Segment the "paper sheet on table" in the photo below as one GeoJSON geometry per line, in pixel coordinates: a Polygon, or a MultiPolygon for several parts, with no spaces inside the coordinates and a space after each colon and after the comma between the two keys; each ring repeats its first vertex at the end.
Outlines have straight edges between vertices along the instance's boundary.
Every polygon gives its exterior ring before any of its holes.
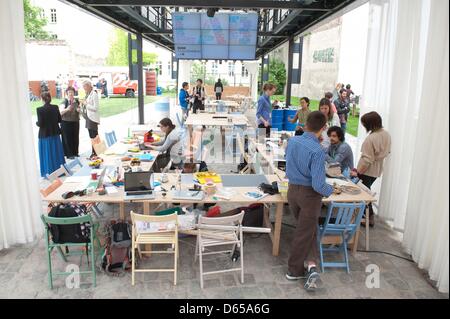
{"type": "Polygon", "coordinates": [[[66,178],[64,182],[67,183],[73,183],[88,184],[90,180],[91,177],[89,176],[71,176],[67,178],[66,178]]]}
{"type": "Polygon", "coordinates": [[[109,194],[114,194],[118,193],[118,191],[117,187],[113,186],[107,186],[109,187],[105,187],[105,189],[107,193],[107,194],[111,195],[109,194]]]}
{"type": "Polygon", "coordinates": [[[354,187],[354,184],[350,182],[342,180],[343,179],[331,178],[326,178],[326,183],[333,185],[335,183],[340,186],[347,185],[353,185],[354,187]]]}

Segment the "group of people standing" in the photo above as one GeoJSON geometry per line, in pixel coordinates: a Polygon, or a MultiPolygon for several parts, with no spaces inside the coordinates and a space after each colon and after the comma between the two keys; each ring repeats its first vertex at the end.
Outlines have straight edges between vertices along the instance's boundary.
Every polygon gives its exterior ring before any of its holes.
{"type": "MultiPolygon", "coordinates": [[[[51,104],[52,98],[49,92],[42,93],[41,98],[45,104],[37,109],[37,120],[36,124],[39,128],[38,138],[39,142],[40,174],[44,177],[56,170],[65,162],[65,158],[72,159],[79,156],[79,149],[80,115],[85,119],[89,137],[93,140],[97,138],[98,134],[98,126],[100,122],[99,109],[99,98],[90,81],[84,81],[82,86],[87,95],[83,99],[79,99],[76,95],[76,91],[74,87],[70,86],[66,89],[66,97],[59,106],[51,104]]],[[[93,146],[91,157],[96,155],[93,146]]]]}
{"type": "MultiPolygon", "coordinates": [[[[187,118],[190,109],[192,109],[193,113],[197,113],[199,111],[205,110],[206,93],[204,85],[202,79],[197,79],[196,84],[189,92],[189,82],[183,82],[178,96],[179,100],[179,104],[182,110],[183,116],[185,118],[187,118]]],[[[214,89],[216,100],[221,100],[224,89],[223,84],[220,78],[215,84],[214,89]]]]}
{"type": "MultiPolygon", "coordinates": [[[[391,153],[391,138],[389,133],[383,128],[381,116],[375,112],[369,112],[361,117],[361,124],[367,130],[368,134],[362,145],[360,158],[355,168],[353,162],[353,153],[350,145],[345,142],[345,134],[350,106],[351,85],[344,88],[339,85],[337,98],[332,92],[327,92],[319,102],[319,111],[310,111],[310,99],[306,97],[300,98],[300,107],[295,116],[288,119],[293,123],[297,123],[296,136],[289,139],[286,151],[286,175],[289,181],[288,202],[291,210],[297,220],[297,225],[292,243],[286,276],[287,280],[298,280],[306,277],[305,285],[307,289],[315,287],[319,279],[316,263],[318,259],[316,233],[318,221],[321,211],[323,197],[327,197],[333,194],[333,187],[326,183],[326,163],[338,163],[343,171],[347,172],[348,176],[361,181],[369,190],[376,179],[382,175],[384,159],[391,153]]],[[[266,83],[263,87],[263,93],[258,100],[258,107],[256,113],[258,127],[266,130],[266,134],[270,136],[272,105],[269,98],[274,95],[276,88],[273,84],[266,83]]],[[[374,214],[371,204],[369,204],[369,225],[361,224],[365,226],[374,226],[374,214]]]]}

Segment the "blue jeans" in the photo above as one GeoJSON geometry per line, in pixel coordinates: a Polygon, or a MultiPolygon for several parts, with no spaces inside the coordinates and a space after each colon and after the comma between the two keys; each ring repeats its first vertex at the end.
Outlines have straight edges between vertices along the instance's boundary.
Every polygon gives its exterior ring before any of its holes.
{"type": "Polygon", "coordinates": [[[341,124],[341,129],[342,129],[344,133],[344,137],[345,136],[347,125],[346,121],[345,123],[342,123],[341,121],[340,126],[341,124]]]}

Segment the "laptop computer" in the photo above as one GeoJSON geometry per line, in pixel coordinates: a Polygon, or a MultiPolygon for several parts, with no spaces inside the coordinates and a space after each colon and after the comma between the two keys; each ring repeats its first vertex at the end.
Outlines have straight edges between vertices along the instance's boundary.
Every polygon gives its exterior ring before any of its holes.
{"type": "Polygon", "coordinates": [[[132,200],[153,199],[155,198],[154,191],[153,193],[151,182],[151,171],[141,171],[139,172],[126,172],[124,175],[125,200],[132,200]]]}

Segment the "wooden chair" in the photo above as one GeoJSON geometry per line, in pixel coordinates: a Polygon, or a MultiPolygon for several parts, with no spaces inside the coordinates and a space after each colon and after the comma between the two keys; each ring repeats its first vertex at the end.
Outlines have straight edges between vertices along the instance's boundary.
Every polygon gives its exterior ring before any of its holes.
{"type": "Polygon", "coordinates": [[[239,271],[241,272],[241,283],[244,283],[244,260],[243,241],[242,220],[245,212],[240,213],[232,216],[222,217],[207,217],[199,216],[198,227],[198,233],[196,246],[195,261],[199,255],[200,281],[201,289],[204,286],[203,277],[205,275],[239,271]],[[240,267],[223,270],[204,272],[203,269],[203,256],[208,255],[228,253],[233,254],[237,246],[240,250],[240,267]],[[226,246],[232,245],[232,249],[226,250],[205,252],[209,247],[226,246]]]}
{"type": "Polygon", "coordinates": [[[51,173],[46,175],[46,178],[51,182],[55,181],[57,179],[62,176],[70,176],[70,175],[66,169],[62,164],[60,167],[60,168],[51,173]]]}
{"type": "Polygon", "coordinates": [[[100,143],[93,144],[93,147],[95,151],[98,156],[102,154],[107,150],[107,146],[105,142],[103,141],[98,142],[100,143]]]}
{"type": "Polygon", "coordinates": [[[98,225],[93,223],[92,216],[88,215],[77,217],[59,218],[49,217],[45,215],[41,215],[41,219],[45,227],[46,251],[48,265],[49,269],[48,276],[49,289],[53,289],[53,275],[64,275],[66,276],[74,274],[74,272],[53,272],[51,256],[52,251],[56,248],[61,258],[66,262],[68,256],[78,255],[78,256],[86,254],[88,257],[88,265],[89,269],[77,272],[77,274],[91,274],[94,288],[96,285],[96,274],[94,245],[94,241],[98,242],[96,235],[98,225]],[[80,224],[83,223],[91,223],[91,234],[88,243],[54,243],[51,238],[50,225],[73,225],[80,224]],[[62,247],[73,247],[86,248],[87,251],[79,250],[63,254],[62,247]]]}
{"type": "Polygon", "coordinates": [[[160,216],[155,216],[136,214],[131,210],[132,230],[132,285],[135,285],[135,272],[174,272],[174,286],[177,282],[177,277],[178,247],[178,228],[177,213],[160,216]],[[152,269],[136,269],[136,250],[138,250],[139,257],[142,258],[143,254],[159,253],[164,254],[174,254],[174,268],[152,269]],[[159,251],[153,250],[141,250],[140,245],[161,245],[161,244],[172,245],[172,251],[164,250],[159,251]],[[164,230],[158,231],[146,231],[141,228],[142,225],[156,225],[159,223],[173,226],[173,229],[168,227],[164,230]]]}
{"type": "Polygon", "coordinates": [[[321,267],[321,271],[324,272],[325,267],[337,267],[346,268],[347,273],[350,271],[349,266],[347,248],[349,242],[358,230],[361,220],[365,210],[365,202],[355,203],[338,203],[332,202],[329,206],[327,216],[323,224],[318,226],[317,239],[319,247],[321,267]],[[343,253],[345,259],[341,262],[325,262],[323,254],[326,251],[334,251],[343,253]],[[339,245],[333,245],[330,247],[324,247],[323,238],[328,236],[340,236],[342,240],[339,245]]]}
{"type": "Polygon", "coordinates": [[[252,170],[251,166],[252,160],[249,155],[248,152],[245,151],[244,142],[244,137],[242,137],[238,134],[237,133],[236,139],[239,150],[241,155],[243,159],[246,164],[239,172],[239,174],[250,174],[252,170]]]}

